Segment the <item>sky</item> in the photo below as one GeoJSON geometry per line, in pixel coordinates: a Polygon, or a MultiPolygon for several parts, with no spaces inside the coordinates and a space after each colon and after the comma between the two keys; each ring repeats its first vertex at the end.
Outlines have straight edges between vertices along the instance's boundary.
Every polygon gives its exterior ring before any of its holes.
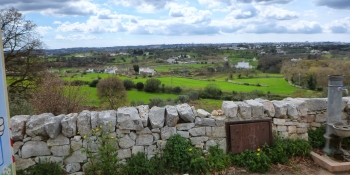
{"type": "Polygon", "coordinates": [[[44,0],[0,0],[0,8],[15,8],[25,15],[25,19],[33,21],[37,26],[36,31],[42,36],[42,40],[49,49],[54,49],[76,47],[105,47],[135,45],[204,43],[235,43],[266,42],[296,42],[331,41],[350,42],[350,0],[44,0]]]}

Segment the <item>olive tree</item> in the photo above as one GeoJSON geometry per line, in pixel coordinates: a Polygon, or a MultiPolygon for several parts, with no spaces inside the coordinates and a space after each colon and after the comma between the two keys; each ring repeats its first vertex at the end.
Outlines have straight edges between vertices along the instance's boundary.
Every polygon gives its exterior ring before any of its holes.
{"type": "Polygon", "coordinates": [[[122,80],[115,76],[111,77],[110,77],[100,80],[98,84],[97,85],[97,94],[100,100],[101,100],[101,104],[103,108],[112,109],[116,109],[121,106],[127,104],[127,93],[122,80]]]}

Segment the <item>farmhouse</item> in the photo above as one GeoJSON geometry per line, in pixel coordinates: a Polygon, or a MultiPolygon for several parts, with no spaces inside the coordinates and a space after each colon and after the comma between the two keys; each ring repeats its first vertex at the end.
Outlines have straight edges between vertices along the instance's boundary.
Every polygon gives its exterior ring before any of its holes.
{"type": "Polygon", "coordinates": [[[139,74],[145,73],[149,75],[153,75],[152,76],[156,74],[156,71],[154,69],[146,68],[140,68],[139,70],[139,74]]]}
{"type": "Polygon", "coordinates": [[[94,71],[94,69],[91,69],[89,68],[84,72],[89,73],[93,73],[94,71]]]}
{"type": "Polygon", "coordinates": [[[116,74],[116,73],[118,70],[118,68],[114,67],[107,67],[104,71],[104,73],[111,74],[116,74]]]}
{"type": "Polygon", "coordinates": [[[251,64],[250,66],[248,62],[241,61],[243,62],[238,62],[238,64],[234,67],[238,68],[245,69],[251,69],[252,68],[251,64]]]}

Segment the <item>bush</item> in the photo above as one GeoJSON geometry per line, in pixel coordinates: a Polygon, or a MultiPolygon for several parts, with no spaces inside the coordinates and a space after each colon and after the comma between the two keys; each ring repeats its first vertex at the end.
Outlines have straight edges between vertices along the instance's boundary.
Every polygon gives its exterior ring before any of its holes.
{"type": "Polygon", "coordinates": [[[314,130],[313,130],[309,128],[308,131],[308,141],[313,148],[322,148],[325,144],[325,139],[323,135],[325,134],[325,126],[320,126],[322,127],[317,128],[314,130]]]}
{"type": "Polygon", "coordinates": [[[183,137],[178,134],[175,134],[168,139],[163,153],[163,157],[167,164],[170,169],[176,172],[181,173],[193,173],[197,174],[206,171],[206,165],[205,161],[202,157],[201,159],[202,152],[201,154],[202,151],[198,148],[193,147],[191,141],[183,137]]]}
{"type": "Polygon", "coordinates": [[[88,81],[78,80],[74,80],[70,82],[69,82],[71,86],[82,86],[87,85],[90,83],[88,81]]]}
{"type": "Polygon", "coordinates": [[[136,106],[134,107],[139,106],[145,104],[143,101],[139,100],[135,101],[133,99],[130,103],[131,106],[136,106]]]}
{"type": "Polygon", "coordinates": [[[222,92],[220,88],[215,84],[208,84],[204,89],[201,94],[201,97],[206,98],[215,99],[219,99],[222,94],[222,92]]]}
{"type": "Polygon", "coordinates": [[[224,153],[222,149],[218,147],[220,146],[218,145],[214,146],[209,147],[209,153],[206,157],[206,159],[208,166],[209,171],[219,171],[223,170],[229,166],[231,162],[230,161],[230,155],[224,153]]]}
{"type": "Polygon", "coordinates": [[[94,79],[96,80],[92,80],[89,84],[90,87],[96,87],[99,82],[100,79],[94,79]]]}
{"type": "Polygon", "coordinates": [[[142,91],[144,88],[144,84],[142,82],[138,82],[137,84],[136,82],[136,88],[138,91],[142,91]]]}
{"type": "Polygon", "coordinates": [[[101,101],[103,108],[110,109],[116,109],[121,106],[127,104],[127,93],[124,86],[122,81],[118,78],[118,77],[114,76],[113,77],[109,77],[102,80],[97,84],[97,95],[101,101]]]}
{"type": "Polygon", "coordinates": [[[27,171],[17,171],[16,175],[17,174],[20,175],[24,174],[22,175],[65,175],[66,173],[64,169],[62,169],[58,163],[51,162],[45,161],[38,161],[40,162],[27,169],[25,170],[27,171]]]}
{"type": "Polygon", "coordinates": [[[150,101],[148,105],[149,105],[149,108],[153,108],[151,107],[156,106],[161,107],[166,105],[165,101],[164,100],[164,99],[157,97],[155,98],[151,98],[149,99],[150,101]]]}
{"type": "Polygon", "coordinates": [[[182,88],[178,86],[177,86],[172,89],[172,93],[176,94],[180,94],[182,92],[182,88]]]}
{"type": "Polygon", "coordinates": [[[22,97],[22,95],[16,94],[11,94],[10,92],[9,97],[9,103],[10,115],[11,117],[17,115],[30,115],[34,114],[34,111],[31,105],[27,100],[22,97]]]}
{"type": "Polygon", "coordinates": [[[124,86],[126,90],[130,90],[134,88],[135,86],[134,82],[133,81],[129,79],[125,79],[123,82],[124,86]]]}
{"type": "Polygon", "coordinates": [[[247,150],[239,154],[233,155],[232,157],[232,161],[234,165],[242,166],[247,168],[249,170],[255,172],[263,173],[267,172],[271,165],[271,161],[267,154],[259,148],[257,151],[247,150]]]}
{"type": "Polygon", "coordinates": [[[121,174],[130,175],[150,175],[157,174],[157,165],[151,164],[151,161],[149,161],[146,154],[142,152],[138,152],[137,154],[132,154],[130,158],[126,159],[126,164],[122,169],[123,173],[121,174]]]}
{"type": "Polygon", "coordinates": [[[199,96],[197,91],[192,91],[188,92],[189,99],[192,101],[198,100],[198,98],[199,96]]]}
{"type": "Polygon", "coordinates": [[[186,103],[190,101],[189,96],[187,95],[179,95],[177,99],[177,101],[178,101],[182,103],[186,103]]]}
{"type": "Polygon", "coordinates": [[[155,92],[159,91],[160,87],[159,87],[161,83],[161,81],[157,79],[151,78],[149,79],[147,79],[145,84],[144,86],[144,90],[147,92],[155,92]]]}

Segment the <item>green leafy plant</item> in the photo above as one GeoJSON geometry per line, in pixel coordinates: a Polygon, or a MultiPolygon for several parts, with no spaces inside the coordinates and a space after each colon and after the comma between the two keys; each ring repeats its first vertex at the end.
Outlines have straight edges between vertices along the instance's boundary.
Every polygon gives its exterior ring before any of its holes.
{"type": "Polygon", "coordinates": [[[325,139],[323,135],[325,134],[325,126],[321,126],[321,127],[314,129],[316,130],[308,129],[308,141],[312,147],[313,148],[320,148],[324,146],[325,144],[325,139]]]}
{"type": "MultiPolygon", "coordinates": [[[[121,174],[118,172],[119,164],[117,156],[118,154],[117,149],[117,145],[116,139],[112,136],[110,135],[109,130],[110,129],[105,129],[101,126],[95,129],[92,129],[91,136],[96,138],[95,142],[89,137],[85,135],[82,137],[87,140],[87,148],[82,151],[86,153],[87,153],[89,158],[89,167],[87,170],[87,174],[90,175],[101,174],[116,175],[121,174]],[[88,146],[98,144],[98,149],[97,154],[95,153],[93,149],[88,146]]],[[[109,122],[108,127],[113,127],[109,122]]]]}
{"type": "Polygon", "coordinates": [[[220,147],[219,149],[219,145],[215,145],[217,146],[213,146],[209,147],[209,153],[206,157],[206,159],[209,171],[220,171],[226,168],[230,165],[230,155],[224,153],[224,152],[220,147]]]}
{"type": "Polygon", "coordinates": [[[39,159],[39,163],[36,164],[29,168],[24,171],[17,171],[16,175],[17,174],[22,175],[64,175],[66,174],[65,170],[62,169],[58,163],[51,162],[45,161],[40,161],[39,159]]]}
{"type": "Polygon", "coordinates": [[[156,166],[149,161],[146,154],[142,152],[138,152],[137,154],[133,154],[131,157],[126,160],[126,165],[122,168],[123,170],[123,174],[128,175],[151,175],[156,174],[156,166]]]}
{"type": "Polygon", "coordinates": [[[268,155],[262,149],[258,148],[257,151],[247,150],[239,154],[237,154],[232,156],[232,161],[234,165],[236,165],[245,167],[249,170],[255,172],[263,173],[267,172],[271,165],[271,161],[268,155]]]}

